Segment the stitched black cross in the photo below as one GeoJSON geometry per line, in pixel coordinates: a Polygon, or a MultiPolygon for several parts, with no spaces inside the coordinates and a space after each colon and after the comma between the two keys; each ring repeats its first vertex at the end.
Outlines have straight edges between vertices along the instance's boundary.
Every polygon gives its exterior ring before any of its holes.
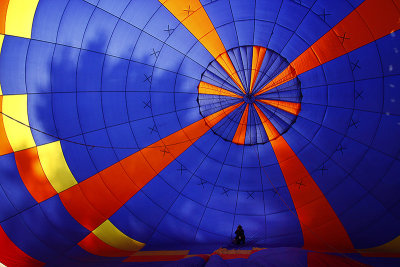
{"type": "Polygon", "coordinates": [[[359,61],[358,59],[355,63],[351,62],[350,61],[352,71],[354,71],[357,67],[358,69],[362,68],[358,65],[359,61]]]}
{"type": "Polygon", "coordinates": [[[181,164],[180,163],[180,168],[177,169],[178,172],[179,170],[182,176],[183,171],[184,171],[188,170],[181,164]]]}
{"type": "Polygon", "coordinates": [[[345,150],[345,149],[340,143],[336,149],[336,151],[340,151],[343,157],[343,150],[345,150]]]}
{"type": "Polygon", "coordinates": [[[362,97],[363,93],[363,91],[360,91],[360,92],[356,90],[356,92],[355,90],[356,95],[355,99],[357,100],[359,98],[363,99],[363,95],[362,97]]]}
{"type": "Polygon", "coordinates": [[[203,179],[200,178],[200,183],[197,185],[201,185],[204,189],[204,184],[207,184],[207,181],[203,179]]]}
{"type": "Polygon", "coordinates": [[[158,131],[155,124],[154,123],[153,127],[147,127],[151,130],[150,134],[151,133],[155,132],[158,133],[158,131]]]}
{"type": "Polygon", "coordinates": [[[160,51],[156,51],[154,48],[152,49],[153,51],[151,54],[151,56],[156,56],[154,57],[158,58],[160,51]]]}
{"type": "Polygon", "coordinates": [[[228,196],[228,193],[230,190],[224,187],[223,190],[224,192],[221,194],[226,194],[224,195],[228,196]]]}
{"type": "Polygon", "coordinates": [[[163,149],[160,149],[160,152],[163,152],[163,156],[164,158],[165,154],[169,154],[170,153],[166,146],[165,145],[163,149]]]}
{"type": "Polygon", "coordinates": [[[150,83],[151,85],[152,79],[152,75],[146,76],[148,75],[144,74],[145,78],[144,82],[146,82],[146,81],[150,83]]]}
{"type": "Polygon", "coordinates": [[[247,198],[248,200],[251,196],[252,199],[254,199],[254,195],[253,197],[254,192],[247,192],[248,194],[247,198]]]}
{"type": "Polygon", "coordinates": [[[169,33],[167,34],[170,36],[173,32],[175,29],[170,28],[170,24],[169,26],[168,24],[167,29],[163,30],[169,33]]]}
{"type": "Polygon", "coordinates": [[[326,169],[325,164],[324,162],[321,167],[322,168],[317,169],[319,170],[323,173],[321,174],[324,175],[324,171],[327,171],[327,167],[326,169]]]}
{"type": "Polygon", "coordinates": [[[346,32],[344,32],[343,36],[338,35],[338,39],[339,37],[341,39],[341,43],[343,44],[345,40],[351,39],[348,37],[346,37],[346,32]]]}
{"type": "Polygon", "coordinates": [[[332,15],[330,13],[326,13],[326,10],[324,9],[322,14],[319,14],[320,18],[322,16],[324,21],[326,21],[326,16],[332,15]]]}
{"type": "Polygon", "coordinates": [[[147,101],[149,102],[142,101],[144,104],[144,108],[148,108],[147,107],[151,109],[151,100],[147,101]]]}
{"type": "Polygon", "coordinates": [[[194,10],[190,9],[190,5],[189,4],[188,9],[183,10],[186,12],[187,12],[187,16],[188,16],[194,12],[194,10]]]}
{"type": "Polygon", "coordinates": [[[305,186],[305,185],[302,180],[303,179],[298,179],[300,180],[296,181],[296,183],[299,187],[297,188],[299,189],[302,187],[300,186],[305,186]]]}
{"type": "Polygon", "coordinates": [[[359,122],[358,121],[354,121],[352,118],[349,124],[349,128],[355,126],[353,127],[358,128],[358,124],[359,122]]]}

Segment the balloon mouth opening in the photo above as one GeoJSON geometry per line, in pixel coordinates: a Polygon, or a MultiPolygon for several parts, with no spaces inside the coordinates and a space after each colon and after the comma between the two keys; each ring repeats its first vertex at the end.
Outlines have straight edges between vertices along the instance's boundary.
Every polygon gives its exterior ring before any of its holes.
{"type": "Polygon", "coordinates": [[[290,80],[276,86],[272,86],[274,78],[290,65],[286,58],[272,50],[258,46],[239,46],[231,49],[211,62],[203,73],[199,83],[197,99],[200,115],[204,118],[231,106],[239,104],[233,111],[217,124],[209,127],[213,132],[224,140],[241,145],[254,145],[267,143],[271,141],[265,128],[267,124],[274,127],[278,134],[274,136],[272,140],[277,138],[289,130],[296,120],[301,107],[302,95],[300,81],[296,75],[290,80]],[[225,63],[230,60],[232,65],[225,63]],[[219,58],[224,58],[223,63],[219,58]]]}
{"type": "Polygon", "coordinates": [[[255,103],[256,99],[256,98],[253,94],[249,93],[246,93],[243,97],[243,101],[248,104],[252,104],[255,103]]]}

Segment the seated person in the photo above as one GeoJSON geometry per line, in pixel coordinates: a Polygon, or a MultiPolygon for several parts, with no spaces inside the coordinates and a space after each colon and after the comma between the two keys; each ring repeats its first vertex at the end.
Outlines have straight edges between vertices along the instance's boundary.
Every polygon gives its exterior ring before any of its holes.
{"type": "Polygon", "coordinates": [[[241,244],[241,243],[245,244],[245,238],[244,231],[241,225],[240,224],[237,228],[237,230],[235,232],[236,236],[234,240],[234,243],[237,244],[241,244]]]}

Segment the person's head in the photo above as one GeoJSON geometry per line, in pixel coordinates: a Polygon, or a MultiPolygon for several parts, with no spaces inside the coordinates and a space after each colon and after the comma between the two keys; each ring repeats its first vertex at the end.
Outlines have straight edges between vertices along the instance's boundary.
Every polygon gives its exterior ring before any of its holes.
{"type": "Polygon", "coordinates": [[[242,226],[240,225],[238,225],[238,229],[242,229],[242,226]]]}

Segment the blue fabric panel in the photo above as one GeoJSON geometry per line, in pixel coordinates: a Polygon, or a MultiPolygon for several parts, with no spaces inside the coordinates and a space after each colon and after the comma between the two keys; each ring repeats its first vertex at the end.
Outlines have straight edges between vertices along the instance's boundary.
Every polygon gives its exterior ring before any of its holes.
{"type": "Polygon", "coordinates": [[[71,138],[66,141],[61,141],[62,148],[64,156],[69,168],[77,181],[80,182],[93,175],[97,172],[92,162],[88,151],[89,147],[85,146],[85,141],[82,136],[76,136],[78,137],[71,138]],[[79,154],[79,158],[75,156],[79,154]]]}
{"type": "Polygon", "coordinates": [[[210,194],[212,194],[213,187],[214,186],[204,180],[200,180],[202,179],[200,177],[192,176],[191,178],[185,186],[181,194],[202,205],[206,205],[210,197],[210,194]]]}
{"type": "Polygon", "coordinates": [[[385,113],[389,112],[389,114],[393,113],[399,115],[400,113],[400,106],[397,101],[400,101],[400,90],[398,90],[398,86],[395,86],[399,84],[400,78],[399,76],[390,76],[384,78],[384,82],[383,97],[384,95],[383,109],[385,113]]]}
{"type": "Polygon", "coordinates": [[[38,205],[26,210],[26,211],[20,215],[25,223],[30,229],[34,235],[38,237],[44,244],[53,249],[61,253],[70,249],[76,244],[77,240],[70,240],[67,236],[60,233],[51,223],[38,205]]]}
{"type": "Polygon", "coordinates": [[[145,223],[154,229],[158,224],[164,215],[164,210],[153,202],[150,198],[140,191],[134,195],[124,206],[128,209],[145,223]],[[150,211],[152,216],[148,216],[150,211]]]}
{"type": "Polygon", "coordinates": [[[238,0],[232,0],[234,1],[230,1],[230,4],[234,20],[236,21],[241,20],[253,20],[254,18],[256,1],[249,1],[245,2],[238,0]]]}
{"type": "Polygon", "coordinates": [[[53,56],[55,45],[43,42],[36,41],[32,40],[30,43],[26,60],[26,84],[28,93],[47,93],[51,92],[51,78],[50,74],[51,66],[51,57],[53,56]]]}
{"type": "Polygon", "coordinates": [[[79,59],[77,69],[77,87],[76,87],[78,91],[99,91],[101,87],[101,78],[103,67],[104,59],[104,55],[93,52],[82,50],[79,55],[79,59]]]}
{"type": "Polygon", "coordinates": [[[130,1],[128,0],[121,0],[117,2],[116,2],[112,0],[100,0],[98,4],[98,7],[104,9],[105,11],[110,13],[117,17],[120,17],[130,1]]]}
{"type": "MultiPolygon", "coordinates": [[[[356,110],[353,114],[353,121],[355,124],[354,126],[350,126],[347,133],[347,136],[355,140],[367,145],[371,144],[379,125],[381,119],[381,115],[376,113],[360,111],[356,110]]],[[[350,125],[352,125],[352,121],[351,123],[350,125]]]]}
{"type": "Polygon", "coordinates": [[[254,30],[254,20],[248,20],[244,21],[236,21],[235,23],[236,31],[238,36],[239,44],[240,46],[251,45],[253,44],[253,40],[254,38],[253,34],[254,30]]]}
{"type": "Polygon", "coordinates": [[[305,40],[300,37],[296,34],[293,34],[286,45],[283,49],[281,53],[288,61],[288,62],[292,62],[295,59],[304,51],[309,47],[309,44],[305,42],[305,40]]]}
{"type": "Polygon", "coordinates": [[[105,53],[106,49],[118,21],[116,17],[100,9],[96,8],[92,15],[85,31],[84,37],[83,39],[82,48],[101,53],[105,53]]]}
{"type": "Polygon", "coordinates": [[[175,190],[168,184],[159,176],[157,176],[150,180],[142,189],[142,192],[148,196],[153,202],[161,207],[166,210],[168,210],[171,206],[178,196],[178,192],[175,190]]]}
{"type": "Polygon", "coordinates": [[[79,123],[81,127],[83,132],[88,132],[100,129],[105,127],[104,117],[102,109],[102,95],[97,92],[81,92],[77,94],[76,102],[77,102],[78,117],[79,123]]]}
{"type": "Polygon", "coordinates": [[[130,127],[129,123],[125,123],[123,124],[107,128],[107,132],[110,139],[111,144],[119,160],[121,160],[126,157],[131,155],[138,151],[138,146],[136,143],[130,127]]]}
{"type": "MultiPolygon", "coordinates": [[[[318,13],[309,12],[304,18],[296,31],[297,34],[310,46],[316,42],[319,39],[326,33],[330,30],[330,28],[327,24],[323,23],[321,23],[321,16],[317,14],[324,14],[322,13],[324,12],[318,13]]],[[[325,18],[330,18],[328,14],[325,18]]],[[[328,13],[327,10],[326,13],[328,13]]]]}
{"type": "Polygon", "coordinates": [[[129,61],[114,57],[106,56],[104,62],[102,73],[101,82],[101,87],[102,91],[116,91],[118,92],[125,91],[127,71],[128,71],[129,61]]]}
{"type": "Polygon", "coordinates": [[[185,218],[185,221],[191,225],[195,226],[199,225],[200,221],[205,209],[205,207],[190,199],[182,195],[180,195],[176,200],[171,208],[169,212],[174,216],[177,218],[185,218]]]}
{"type": "Polygon", "coordinates": [[[87,236],[91,232],[78,223],[68,212],[63,205],[58,195],[57,195],[39,204],[42,211],[45,215],[47,219],[58,232],[63,235],[66,239],[76,243],[79,242],[87,236]]]}
{"type": "Polygon", "coordinates": [[[68,265],[69,261],[59,253],[57,251],[43,243],[29,228],[25,223],[20,214],[2,223],[1,225],[4,230],[13,243],[17,245],[20,249],[29,255],[40,261],[50,263],[64,263],[68,265]],[[18,231],[14,230],[18,228],[18,231]]]}
{"type": "Polygon", "coordinates": [[[380,52],[380,57],[382,64],[383,72],[385,76],[392,75],[400,74],[400,54],[398,48],[398,43],[400,39],[400,31],[398,30],[376,41],[378,48],[380,52]]]}
{"type": "Polygon", "coordinates": [[[350,177],[348,177],[342,181],[331,191],[325,195],[330,204],[341,220],[341,214],[345,212],[350,207],[354,205],[364,197],[367,192],[358,182],[350,177]]]}
{"type": "Polygon", "coordinates": [[[41,40],[51,42],[56,42],[60,22],[63,14],[66,7],[70,0],[51,1],[53,0],[41,0],[38,4],[36,9],[32,27],[32,39],[41,40]]]}
{"type": "Polygon", "coordinates": [[[378,77],[382,76],[382,67],[381,61],[377,47],[375,42],[366,45],[349,53],[348,55],[350,59],[350,65],[355,79],[359,80],[378,77]]]}
{"type": "Polygon", "coordinates": [[[104,118],[104,122],[106,126],[110,126],[129,122],[128,121],[128,113],[126,103],[126,92],[104,92],[100,95],[101,99],[101,107],[104,118]]]}
{"type": "Polygon", "coordinates": [[[231,227],[229,227],[233,222],[234,215],[224,212],[219,211],[212,209],[206,209],[202,220],[200,225],[200,229],[206,230],[212,233],[225,236],[231,236],[231,227]]]}
{"type": "Polygon", "coordinates": [[[301,229],[297,217],[289,211],[279,212],[281,213],[267,215],[266,218],[267,223],[266,226],[267,242],[273,244],[275,238],[276,242],[282,242],[296,244],[295,246],[302,244],[303,240],[301,229]],[[284,236],[288,236],[288,239],[285,240],[284,236]],[[277,221],[277,220],[281,223],[273,223],[277,221]]]}
{"type": "Polygon", "coordinates": [[[70,0],[63,14],[58,31],[57,38],[57,43],[78,48],[81,47],[86,28],[93,13],[96,7],[84,1],[76,0],[70,0]]]}
{"type": "Polygon", "coordinates": [[[30,194],[23,182],[20,176],[16,165],[15,158],[13,154],[3,155],[0,159],[0,182],[1,186],[9,200],[15,208],[21,212],[22,211],[31,207],[37,203],[30,194]]]}
{"type": "Polygon", "coordinates": [[[241,178],[239,188],[240,191],[254,191],[258,190],[263,187],[262,186],[262,179],[260,171],[260,168],[242,168],[240,174],[241,178]]]}
{"type": "Polygon", "coordinates": [[[379,152],[373,150],[369,150],[364,157],[358,166],[353,170],[352,175],[360,184],[364,186],[365,189],[370,190],[376,186],[380,180],[384,175],[386,170],[390,167],[392,160],[391,158],[379,152]],[[370,169],[366,169],[366,166],[370,166],[370,169]]]}
{"type": "Polygon", "coordinates": [[[1,52],[0,61],[0,78],[2,91],[4,95],[13,94],[25,94],[26,92],[25,74],[26,68],[25,66],[27,57],[27,53],[30,42],[30,40],[22,38],[6,35],[4,39],[1,52]]]}
{"type": "Polygon", "coordinates": [[[177,219],[176,217],[172,216],[168,213],[163,219],[157,228],[159,232],[166,233],[166,235],[170,237],[176,242],[191,242],[193,241],[195,237],[196,227],[194,227],[177,219]]]}
{"type": "Polygon", "coordinates": [[[140,29],[133,27],[125,21],[119,20],[114,30],[113,29],[113,34],[110,41],[108,45],[107,54],[126,59],[130,59],[135,45],[141,33],[140,29]],[[130,38],[126,38],[127,35],[130,38]]]}
{"type": "Polygon", "coordinates": [[[57,131],[54,123],[51,94],[30,94],[28,97],[28,105],[29,123],[32,128],[31,131],[37,146],[52,142],[57,141],[57,131]]]}
{"type": "Polygon", "coordinates": [[[124,206],[111,216],[109,220],[122,232],[137,241],[142,242],[146,242],[151,236],[154,230],[150,226],[146,224],[138,217],[124,206]]]}
{"type": "Polygon", "coordinates": [[[106,130],[102,129],[97,131],[91,132],[84,135],[85,140],[88,147],[88,151],[91,158],[95,166],[99,171],[104,169],[110,166],[118,161],[117,157],[113,152],[113,150],[109,141],[108,135],[106,130]]]}
{"type": "Polygon", "coordinates": [[[247,216],[237,215],[235,216],[233,232],[236,230],[236,226],[241,224],[244,228],[246,240],[246,243],[250,243],[257,242],[257,240],[261,240],[265,239],[266,235],[266,228],[265,224],[266,220],[265,216],[247,216]]]}
{"type": "Polygon", "coordinates": [[[393,127],[395,126],[399,126],[399,120],[398,116],[395,116],[386,114],[382,115],[379,127],[377,130],[376,135],[372,144],[372,147],[378,149],[376,150],[382,151],[392,156],[398,156],[398,152],[400,148],[400,144],[396,141],[400,133],[400,127],[393,127]]]}
{"type": "Polygon", "coordinates": [[[387,208],[391,207],[398,203],[400,199],[397,189],[399,185],[400,181],[398,178],[398,174],[400,170],[400,161],[393,161],[386,171],[380,178],[379,182],[376,185],[372,190],[372,194],[387,208]]]}
{"type": "MultiPolygon", "coordinates": [[[[335,26],[338,23],[353,10],[357,6],[352,6],[351,1],[338,1],[334,2],[327,0],[317,0],[312,9],[315,13],[319,15],[324,22],[331,27],[335,26]],[[323,15],[325,11],[325,19],[323,15]]],[[[315,23],[312,28],[316,27],[315,23]]],[[[323,23],[318,22],[319,25],[323,23]]]]}
{"type": "Polygon", "coordinates": [[[74,92],[76,89],[76,76],[77,72],[76,69],[80,50],[66,46],[57,45],[54,52],[51,69],[51,78],[52,92],[74,92]]]}
{"type": "MultiPolygon", "coordinates": [[[[178,24],[178,22],[172,22],[169,29],[173,29],[173,31],[166,41],[166,44],[170,46],[172,48],[187,56],[187,52],[199,41],[181,24],[178,24]],[[185,42],[180,41],[185,39],[185,42]]],[[[165,29],[168,29],[168,25],[167,28],[165,29]]]]}
{"type": "Polygon", "coordinates": [[[297,29],[297,28],[304,18],[308,11],[308,8],[297,2],[293,1],[283,1],[283,2],[280,8],[279,13],[277,20],[277,23],[282,26],[287,28],[293,31],[297,29]]]}
{"type": "Polygon", "coordinates": [[[165,7],[160,7],[161,5],[162,4],[158,1],[154,0],[140,0],[138,1],[130,2],[126,8],[124,12],[121,17],[122,19],[139,28],[139,29],[143,29],[158,8],[164,8],[165,7]]]}
{"type": "MultiPolygon", "coordinates": [[[[239,191],[238,194],[238,198],[236,210],[236,214],[251,215],[264,215],[265,213],[264,205],[263,192],[245,191],[239,191]]],[[[260,226],[258,227],[261,229],[264,227],[260,226]]]]}
{"type": "MultiPolygon", "coordinates": [[[[386,102],[384,102],[384,95],[386,99],[392,99],[393,99],[393,95],[386,93],[384,89],[384,78],[378,78],[376,79],[372,79],[356,81],[355,84],[354,98],[355,100],[355,108],[375,112],[380,112],[386,102]]],[[[394,103],[390,100],[389,100],[388,103],[394,103]]],[[[386,109],[385,111],[391,111],[386,109]]]]}
{"type": "Polygon", "coordinates": [[[214,184],[215,182],[218,178],[222,167],[220,162],[210,157],[208,157],[204,159],[204,160],[196,171],[196,176],[206,180],[209,182],[214,184]]]}
{"type": "Polygon", "coordinates": [[[15,208],[3,189],[1,185],[0,187],[0,204],[2,208],[0,214],[0,222],[2,222],[13,216],[18,213],[18,210],[15,208]]]}

